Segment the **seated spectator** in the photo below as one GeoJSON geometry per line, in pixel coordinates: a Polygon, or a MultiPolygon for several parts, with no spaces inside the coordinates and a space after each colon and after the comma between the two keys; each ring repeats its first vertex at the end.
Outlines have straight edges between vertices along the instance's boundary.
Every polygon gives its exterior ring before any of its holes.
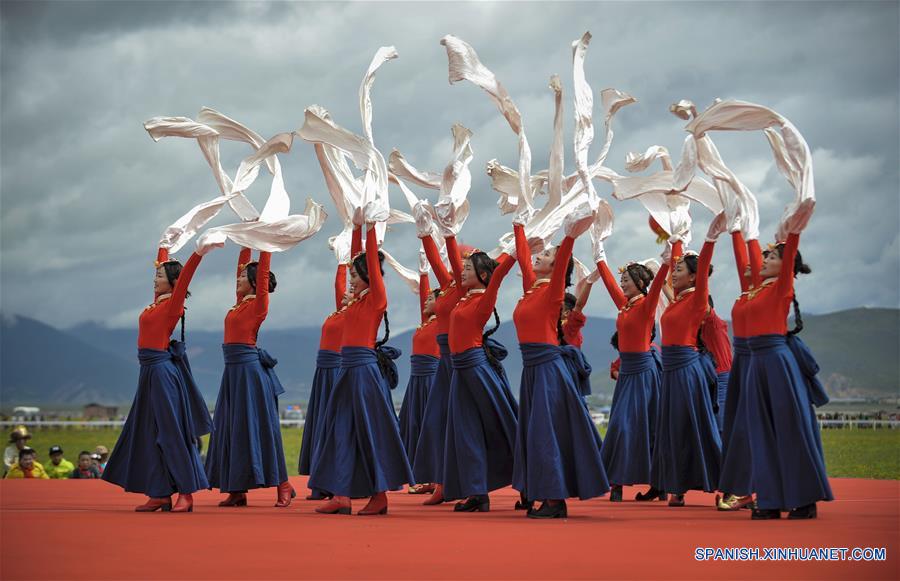
{"type": "Polygon", "coordinates": [[[98,479],[101,477],[99,469],[93,462],[92,455],[89,451],[83,451],[79,454],[78,465],[73,471],[70,478],[75,479],[98,479]]]}
{"type": "Polygon", "coordinates": [[[32,437],[24,425],[19,425],[11,432],[9,442],[11,445],[6,448],[4,454],[4,465],[7,470],[17,462],[20,451],[27,447],[27,441],[32,437]]]}
{"type": "Polygon", "coordinates": [[[95,449],[94,454],[97,454],[99,457],[98,469],[99,468],[102,475],[103,470],[104,471],[108,461],[109,455],[109,451],[106,447],[102,445],[98,445],[95,449]]]}
{"type": "Polygon", "coordinates": [[[74,465],[63,457],[63,450],[60,446],[56,445],[49,448],[49,454],[51,461],[45,469],[51,479],[68,479],[71,475],[74,469],[74,465]]]}
{"type": "Polygon", "coordinates": [[[19,451],[18,461],[10,467],[9,471],[4,478],[13,479],[20,478],[39,479],[48,479],[49,477],[41,464],[35,461],[36,453],[33,449],[27,447],[19,451]]]}

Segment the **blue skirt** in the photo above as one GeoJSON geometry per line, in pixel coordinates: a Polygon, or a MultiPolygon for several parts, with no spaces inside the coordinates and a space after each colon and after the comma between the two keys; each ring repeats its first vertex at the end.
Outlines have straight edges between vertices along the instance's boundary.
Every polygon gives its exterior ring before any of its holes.
{"type": "Polygon", "coordinates": [[[411,465],[414,464],[414,460],[420,433],[422,429],[429,390],[439,364],[439,359],[429,355],[415,355],[411,355],[411,372],[410,377],[401,407],[399,418],[401,436],[411,465]]]}
{"type": "Polygon", "coordinates": [[[415,453],[412,458],[415,478],[418,483],[440,483],[443,477],[447,419],[452,371],[451,356],[447,334],[439,334],[437,338],[441,356],[429,390],[415,453]]]}
{"type": "Polygon", "coordinates": [[[808,381],[783,335],[764,335],[749,338],[748,343],[752,353],[745,387],[752,466],[753,484],[760,509],[790,509],[833,498],[826,472],[819,429],[811,400],[808,381]]]}
{"type": "Polygon", "coordinates": [[[273,370],[275,362],[266,352],[254,346],[243,344],[222,344],[225,366],[214,413],[214,430],[210,439],[206,462],[206,471],[210,485],[224,492],[245,492],[250,489],[277,486],[288,479],[283,449],[278,404],[278,396],[284,391],[273,370]]]}
{"type": "Polygon", "coordinates": [[[184,358],[183,344],[176,342],[170,350],[139,349],[140,372],[137,391],[127,418],[101,478],[132,492],[159,498],[169,496],[175,492],[189,494],[209,487],[196,444],[197,440],[209,431],[211,420],[184,358]]]}
{"type": "Polygon", "coordinates": [[[721,442],[712,407],[711,388],[715,381],[714,369],[709,371],[701,360],[701,356],[693,347],[681,346],[663,346],[663,369],[657,433],[652,456],[651,481],[654,487],[675,494],[682,494],[689,490],[715,491],[719,481],[721,458],[721,442]]]}
{"type": "Polygon", "coordinates": [[[734,337],[734,355],[730,372],[724,408],[722,428],[722,468],[719,483],[719,489],[724,492],[740,496],[750,495],[753,491],[751,454],[747,421],[746,396],[745,394],[751,353],[746,338],[734,337]]]}
{"type": "Polygon", "coordinates": [[[651,469],[652,453],[657,432],[660,383],[660,374],[656,359],[651,351],[643,352],[620,352],[621,366],[615,388],[608,427],[602,450],[602,456],[610,482],[619,485],[650,484],[651,480],[651,469]]]}
{"type": "Polygon", "coordinates": [[[344,347],[341,352],[342,359],[341,368],[326,406],[322,437],[314,452],[308,486],[313,489],[326,490],[336,495],[357,498],[368,497],[380,492],[399,489],[405,484],[414,482],[411,469],[400,437],[398,420],[394,410],[389,387],[379,367],[375,350],[363,347],[344,347]]]}
{"type": "Polygon", "coordinates": [[[327,350],[319,350],[317,356],[317,365],[314,375],[310,397],[306,411],[299,458],[298,473],[302,475],[309,475],[311,463],[315,448],[321,440],[321,434],[326,404],[339,372],[341,361],[340,353],[327,350]]]}
{"type": "Polygon", "coordinates": [[[716,374],[716,412],[715,416],[717,425],[721,437],[723,430],[724,422],[725,404],[730,376],[730,371],[725,371],[716,374]]]}
{"type": "Polygon", "coordinates": [[[450,500],[485,494],[511,484],[517,425],[517,406],[505,376],[489,363],[483,347],[476,347],[452,356],[453,369],[448,406],[443,474],[441,480],[445,499],[450,500]]]}
{"type": "Polygon", "coordinates": [[[584,500],[600,496],[608,492],[609,486],[597,442],[599,435],[584,404],[580,390],[565,363],[560,346],[543,343],[520,343],[524,366],[520,386],[519,415],[514,458],[512,486],[531,500],[578,498],[584,500]]]}

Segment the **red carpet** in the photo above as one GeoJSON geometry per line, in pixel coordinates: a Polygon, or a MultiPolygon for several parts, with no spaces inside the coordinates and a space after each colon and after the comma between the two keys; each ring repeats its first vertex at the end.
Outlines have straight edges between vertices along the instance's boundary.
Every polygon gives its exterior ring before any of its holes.
{"type": "MultiPolygon", "coordinates": [[[[430,579],[666,578],[671,579],[897,579],[900,527],[900,481],[832,479],[837,502],[820,504],[818,521],[750,521],[749,512],[719,513],[712,509],[713,495],[690,493],[685,508],[668,508],[662,503],[610,503],[605,499],[570,503],[568,520],[532,521],[512,509],[517,494],[509,488],[492,495],[492,512],[484,514],[453,514],[451,505],[419,507],[422,497],[399,493],[390,494],[390,514],[385,517],[330,516],[314,514],[316,503],[298,500],[288,509],[274,509],[275,489],[251,492],[247,508],[221,509],[214,505],[223,497],[209,491],[196,495],[194,514],[135,514],[131,509],[144,500],[101,481],[1,481],[0,486],[0,576],[5,581],[19,579],[288,579],[305,578],[430,579]],[[888,560],[879,562],[752,561],[698,562],[694,557],[696,547],[885,547],[888,560]]],[[[293,478],[300,497],[306,495],[305,479],[293,478]]],[[[634,490],[626,489],[625,498],[633,498],[634,490]]],[[[357,501],[353,510],[361,509],[365,502],[357,501]]]]}

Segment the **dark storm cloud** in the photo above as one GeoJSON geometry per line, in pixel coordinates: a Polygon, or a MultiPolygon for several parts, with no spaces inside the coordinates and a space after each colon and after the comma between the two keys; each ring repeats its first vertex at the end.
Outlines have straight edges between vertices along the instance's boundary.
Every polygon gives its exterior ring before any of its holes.
{"type": "MultiPolygon", "coordinates": [[[[801,250],[816,272],[797,286],[804,308],[814,313],[861,305],[898,306],[898,254],[898,39],[896,3],[641,3],[355,4],[166,2],[38,3],[3,2],[0,62],[2,189],[2,310],[33,315],[60,326],[90,318],[129,327],[148,298],[155,242],[165,226],[192,205],[218,193],[195,142],[170,138],[154,144],[140,124],[154,115],[195,115],[201,106],[212,106],[266,136],[300,126],[304,107],[316,103],[329,109],[339,124],[361,133],[356,91],[365,68],[378,46],[395,44],[401,57],[380,69],[373,92],[375,144],[386,154],[396,146],[418,167],[440,172],[450,152],[450,125],[459,121],[474,131],[472,213],[462,238],[487,249],[509,225],[509,216],[499,216],[483,164],[492,157],[516,167],[516,139],[485,95],[471,84],[447,85],[447,58],[438,38],[450,32],[470,42],[507,88],[522,112],[537,170],[546,167],[553,115],[549,76],[558,72],[564,83],[567,171],[572,171],[571,41],[590,29],[595,36],[587,57],[587,77],[595,92],[612,85],[640,99],[618,115],[608,165],[622,172],[625,153],[660,143],[679,155],[684,124],[667,112],[669,103],[689,97],[702,109],[717,97],[751,100],[777,109],[801,130],[814,152],[818,208],[801,250]]],[[[333,260],[324,240],[341,228],[333,216],[318,236],[273,261],[280,282],[267,326],[317,325],[330,310],[333,260]]],[[[713,135],[726,161],[761,198],[763,240],[769,239],[792,192],[775,168],[762,134],[713,135]]],[[[217,328],[232,299],[234,247],[205,258],[191,289],[190,319],[196,327],[217,328]]],[[[638,204],[613,202],[618,224],[607,251],[615,264],[658,253],[638,204]]],[[[297,209],[310,194],[334,213],[310,145],[298,141],[283,162],[287,186],[297,209]]],[[[713,292],[727,306],[737,291],[729,242],[723,239],[717,250],[713,292]]],[[[390,276],[392,322],[398,327],[416,324],[415,298],[390,276]]],[[[409,267],[416,263],[414,233],[407,226],[388,235],[387,248],[409,267]]],[[[229,142],[222,145],[224,167],[232,174],[247,148],[229,142]]],[[[500,312],[507,318],[520,288],[513,279],[505,287],[500,312]]],[[[611,315],[610,305],[599,295],[588,308],[593,315],[611,315]]],[[[696,210],[694,239],[702,238],[710,216],[696,210]]],[[[269,183],[264,176],[249,194],[261,206],[269,183]]],[[[588,244],[579,241],[578,255],[589,260],[588,244]]],[[[395,205],[407,210],[398,192],[391,190],[395,205]]],[[[234,220],[223,212],[216,224],[234,220]]]]}

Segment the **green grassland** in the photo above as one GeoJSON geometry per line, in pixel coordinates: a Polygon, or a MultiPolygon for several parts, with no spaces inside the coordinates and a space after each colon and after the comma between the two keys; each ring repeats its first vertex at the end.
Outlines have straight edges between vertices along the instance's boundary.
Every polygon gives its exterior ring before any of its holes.
{"type": "MultiPolygon", "coordinates": [[[[888,479],[900,479],[900,430],[885,429],[871,430],[830,429],[821,431],[826,457],[826,465],[830,476],[837,477],[888,479]]],[[[47,451],[51,445],[60,445],[64,448],[66,458],[74,462],[81,450],[91,450],[101,444],[112,450],[120,430],[108,428],[50,428],[33,430],[30,445],[37,450],[40,462],[49,462],[47,451]]],[[[282,428],[284,449],[289,473],[296,474],[302,432],[302,428],[282,428]]],[[[208,443],[208,435],[204,440],[204,450],[208,443]]]]}

